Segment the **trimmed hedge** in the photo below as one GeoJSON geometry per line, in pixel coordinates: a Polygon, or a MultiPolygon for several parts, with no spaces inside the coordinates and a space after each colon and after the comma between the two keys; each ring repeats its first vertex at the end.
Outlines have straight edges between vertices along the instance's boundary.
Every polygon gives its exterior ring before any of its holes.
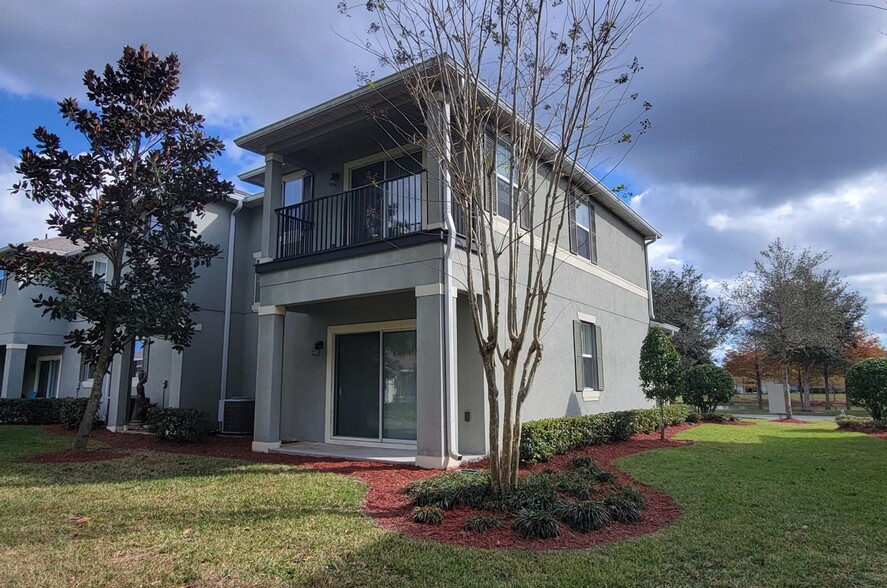
{"type": "Polygon", "coordinates": [[[862,405],[870,414],[875,421],[887,420],[887,358],[868,358],[853,365],[847,370],[845,378],[847,399],[855,405],[862,405]]]}
{"type": "MultiPolygon", "coordinates": [[[[55,398],[25,399],[20,398],[16,399],[0,399],[0,424],[21,424],[36,425],[61,424],[73,429],[78,428],[88,403],[88,398],[55,398]]],[[[94,414],[94,428],[97,423],[97,418],[94,414]]]]}
{"type": "Polygon", "coordinates": [[[887,422],[881,421],[877,421],[870,417],[862,417],[847,415],[845,416],[838,416],[835,420],[839,429],[849,431],[871,432],[881,430],[887,428],[887,422]]]}
{"type": "Polygon", "coordinates": [[[201,440],[206,435],[208,419],[206,413],[197,409],[181,408],[160,408],[156,407],[148,409],[144,423],[144,427],[160,439],[183,442],[195,442],[201,440]]]}
{"type": "Polygon", "coordinates": [[[693,366],[686,371],[684,379],[683,401],[695,407],[697,411],[705,417],[713,413],[719,404],[725,404],[729,402],[735,392],[735,387],[732,377],[724,368],[710,364],[701,364],[693,366]]]}
{"type": "MultiPolygon", "coordinates": [[[[569,417],[546,419],[525,423],[522,427],[520,450],[521,460],[525,463],[534,463],[547,460],[554,456],[582,446],[622,441],[628,440],[635,432],[650,433],[658,428],[658,409],[639,409],[635,410],[569,417]]],[[[685,422],[692,412],[691,408],[682,404],[673,404],[665,407],[665,425],[676,425],[685,422]]]]}

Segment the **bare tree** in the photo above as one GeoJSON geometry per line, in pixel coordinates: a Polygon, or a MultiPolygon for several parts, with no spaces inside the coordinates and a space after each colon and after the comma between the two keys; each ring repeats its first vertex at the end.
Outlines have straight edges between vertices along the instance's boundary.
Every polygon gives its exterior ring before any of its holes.
{"type": "Polygon", "coordinates": [[[866,303],[857,293],[848,292],[846,284],[835,271],[821,268],[828,259],[827,253],[813,253],[808,248],[798,254],[794,248],[787,247],[777,238],[761,255],[763,260],[757,260],[753,271],[740,277],[731,290],[732,298],[744,318],[747,337],[781,365],[786,416],[792,418],[789,378],[789,368],[793,363],[801,366],[800,379],[809,394],[810,373],[804,376],[809,366],[815,365],[815,351],[835,347],[847,333],[848,321],[857,322],[862,316],[857,310],[866,303]],[[799,360],[809,356],[814,359],[799,364],[799,360]]]}
{"type": "MultiPolygon", "coordinates": [[[[371,0],[365,6],[375,14],[367,47],[379,57],[382,65],[399,70],[422,117],[414,138],[441,167],[435,172],[442,187],[442,206],[451,238],[455,239],[457,221],[466,252],[462,272],[488,392],[490,465],[494,491],[507,494],[517,483],[522,409],[543,356],[542,338],[549,291],[558,265],[554,255],[575,199],[573,179],[602,146],[633,141],[626,129],[637,125],[642,133],[650,123],[642,118],[650,106],[629,91],[630,79],[641,69],[636,60],[625,57],[624,48],[647,11],[643,0],[395,0],[385,3],[371,0]],[[634,100],[638,111],[627,120],[615,116],[621,105],[634,100]],[[514,222],[500,222],[503,214],[514,222]]],[[[341,11],[349,11],[347,2],[340,2],[341,11]]]]}

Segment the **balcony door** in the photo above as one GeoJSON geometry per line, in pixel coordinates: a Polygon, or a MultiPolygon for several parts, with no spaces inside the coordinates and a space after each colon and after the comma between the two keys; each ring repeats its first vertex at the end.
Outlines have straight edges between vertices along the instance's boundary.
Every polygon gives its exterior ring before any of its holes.
{"type": "Polygon", "coordinates": [[[343,333],[335,335],[335,363],[333,377],[332,437],[340,439],[377,442],[411,443],[416,441],[416,330],[402,329],[343,333]]]}

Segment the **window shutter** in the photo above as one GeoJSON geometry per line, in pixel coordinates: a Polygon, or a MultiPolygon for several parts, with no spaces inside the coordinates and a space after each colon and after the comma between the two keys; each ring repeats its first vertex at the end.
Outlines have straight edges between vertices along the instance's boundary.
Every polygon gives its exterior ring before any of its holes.
{"type": "Polygon", "coordinates": [[[496,139],[494,134],[489,129],[485,129],[483,139],[483,149],[482,160],[484,180],[484,193],[483,197],[484,209],[488,211],[494,207],[496,202],[496,158],[495,145],[496,139]]]}
{"type": "Polygon", "coordinates": [[[306,174],[303,178],[302,197],[303,201],[313,199],[313,174],[306,174]]]}
{"type": "Polygon", "coordinates": [[[566,205],[568,208],[568,226],[569,234],[570,252],[574,254],[577,253],[578,248],[576,240],[575,200],[572,191],[568,191],[566,195],[566,205]]]}
{"type": "Polygon", "coordinates": [[[520,227],[525,230],[531,230],[532,226],[529,196],[528,192],[525,190],[521,190],[518,201],[519,211],[520,227]]]}
{"type": "MultiPolygon", "coordinates": [[[[596,235],[596,211],[594,205],[589,205],[590,231],[590,245],[591,259],[592,263],[597,264],[598,262],[597,249],[596,242],[597,244],[596,235]]],[[[598,339],[599,337],[599,330],[598,332],[598,339]]]]}
{"type": "Polygon", "coordinates": [[[601,329],[599,325],[595,324],[594,326],[595,334],[595,357],[597,369],[596,380],[597,380],[595,388],[598,390],[604,390],[603,353],[601,329]]]}
{"type": "Polygon", "coordinates": [[[573,324],[574,350],[575,375],[576,383],[576,391],[581,392],[584,390],[584,374],[582,348],[582,322],[574,319],[573,324]]]}

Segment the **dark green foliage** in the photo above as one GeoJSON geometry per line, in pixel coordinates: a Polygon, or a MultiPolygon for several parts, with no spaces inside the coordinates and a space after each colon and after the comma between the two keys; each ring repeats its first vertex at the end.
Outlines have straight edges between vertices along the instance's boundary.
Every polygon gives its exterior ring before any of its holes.
{"type": "Polygon", "coordinates": [[[601,471],[601,469],[599,465],[593,458],[585,456],[574,457],[570,462],[570,468],[581,472],[586,473],[592,477],[601,471]]]}
{"type": "Polygon", "coordinates": [[[711,413],[701,417],[703,421],[714,423],[730,423],[738,421],[733,415],[727,414],[715,413],[711,413]]]}
{"type": "Polygon", "coordinates": [[[493,516],[485,515],[474,515],[467,518],[464,526],[466,530],[477,533],[481,533],[501,526],[501,521],[493,516]]]}
{"type": "Polygon", "coordinates": [[[600,471],[596,476],[596,481],[602,484],[607,483],[611,484],[616,482],[616,476],[612,472],[606,471],[600,471]]]}
{"type": "Polygon", "coordinates": [[[576,531],[585,533],[594,530],[598,530],[608,525],[611,519],[607,508],[602,501],[582,500],[584,501],[562,501],[556,507],[555,511],[560,520],[576,531]]]}
{"type": "Polygon", "coordinates": [[[696,412],[691,412],[686,418],[686,422],[689,423],[698,423],[701,419],[702,421],[702,415],[696,412]]]}
{"type": "Polygon", "coordinates": [[[183,442],[193,442],[201,440],[207,432],[207,415],[203,412],[196,409],[178,408],[155,408],[148,409],[144,424],[146,428],[160,439],[183,442]]]}
{"type": "Polygon", "coordinates": [[[663,330],[657,327],[652,327],[645,338],[640,352],[639,373],[642,385],[642,389],[648,399],[653,399],[662,404],[674,401],[680,393],[680,381],[682,370],[679,355],[671,341],[663,330]]]}
{"type": "Polygon", "coordinates": [[[533,538],[544,539],[556,537],[560,534],[560,526],[558,520],[553,513],[545,510],[533,510],[525,509],[519,511],[515,516],[513,528],[525,538],[533,538]]]}
{"type": "Polygon", "coordinates": [[[697,411],[704,416],[712,413],[718,405],[728,403],[735,391],[735,385],[731,376],[725,369],[711,364],[698,364],[685,371],[682,395],[684,402],[695,407],[697,411]]]}
{"type": "Polygon", "coordinates": [[[848,400],[854,404],[862,405],[870,414],[875,421],[882,421],[887,415],[887,358],[869,358],[854,364],[847,370],[845,380],[848,400]]]}
{"type": "Polygon", "coordinates": [[[405,487],[405,493],[411,497],[415,506],[434,505],[444,510],[448,510],[461,506],[480,508],[491,498],[491,491],[490,478],[488,472],[472,472],[456,471],[416,481],[405,487]]]}
{"type": "Polygon", "coordinates": [[[420,524],[439,525],[444,521],[444,514],[441,508],[433,505],[416,506],[412,512],[412,520],[420,524]]]}
{"type": "MultiPolygon", "coordinates": [[[[528,422],[523,425],[520,446],[521,458],[524,463],[535,463],[583,446],[613,442],[626,441],[636,432],[650,433],[657,428],[658,414],[657,409],[640,409],[636,410],[549,419],[528,422]]],[[[682,404],[671,404],[664,408],[666,425],[677,425],[685,422],[692,409],[682,404]]]]}
{"type": "Polygon", "coordinates": [[[639,522],[642,517],[641,509],[631,497],[619,492],[605,498],[604,503],[612,519],[624,523],[632,523],[639,522]]]}
{"type": "Polygon", "coordinates": [[[585,470],[578,470],[563,473],[555,474],[556,486],[557,492],[570,496],[579,500],[587,500],[594,492],[596,488],[595,479],[598,472],[585,470]]]}
{"type": "Polygon", "coordinates": [[[640,509],[642,510],[646,508],[646,498],[640,490],[633,486],[624,486],[619,489],[616,494],[620,496],[627,501],[632,503],[640,509]]]}
{"type": "MultiPolygon", "coordinates": [[[[75,429],[79,426],[85,412],[88,398],[19,399],[0,399],[0,423],[7,424],[30,424],[34,425],[55,424],[62,424],[69,428],[75,429]]],[[[93,429],[97,423],[97,417],[93,414],[93,429]]]]}
{"type": "Polygon", "coordinates": [[[523,510],[536,511],[547,511],[552,509],[557,500],[557,494],[561,481],[560,474],[534,473],[521,478],[512,493],[505,497],[503,502],[507,510],[514,512],[523,510]]]}

